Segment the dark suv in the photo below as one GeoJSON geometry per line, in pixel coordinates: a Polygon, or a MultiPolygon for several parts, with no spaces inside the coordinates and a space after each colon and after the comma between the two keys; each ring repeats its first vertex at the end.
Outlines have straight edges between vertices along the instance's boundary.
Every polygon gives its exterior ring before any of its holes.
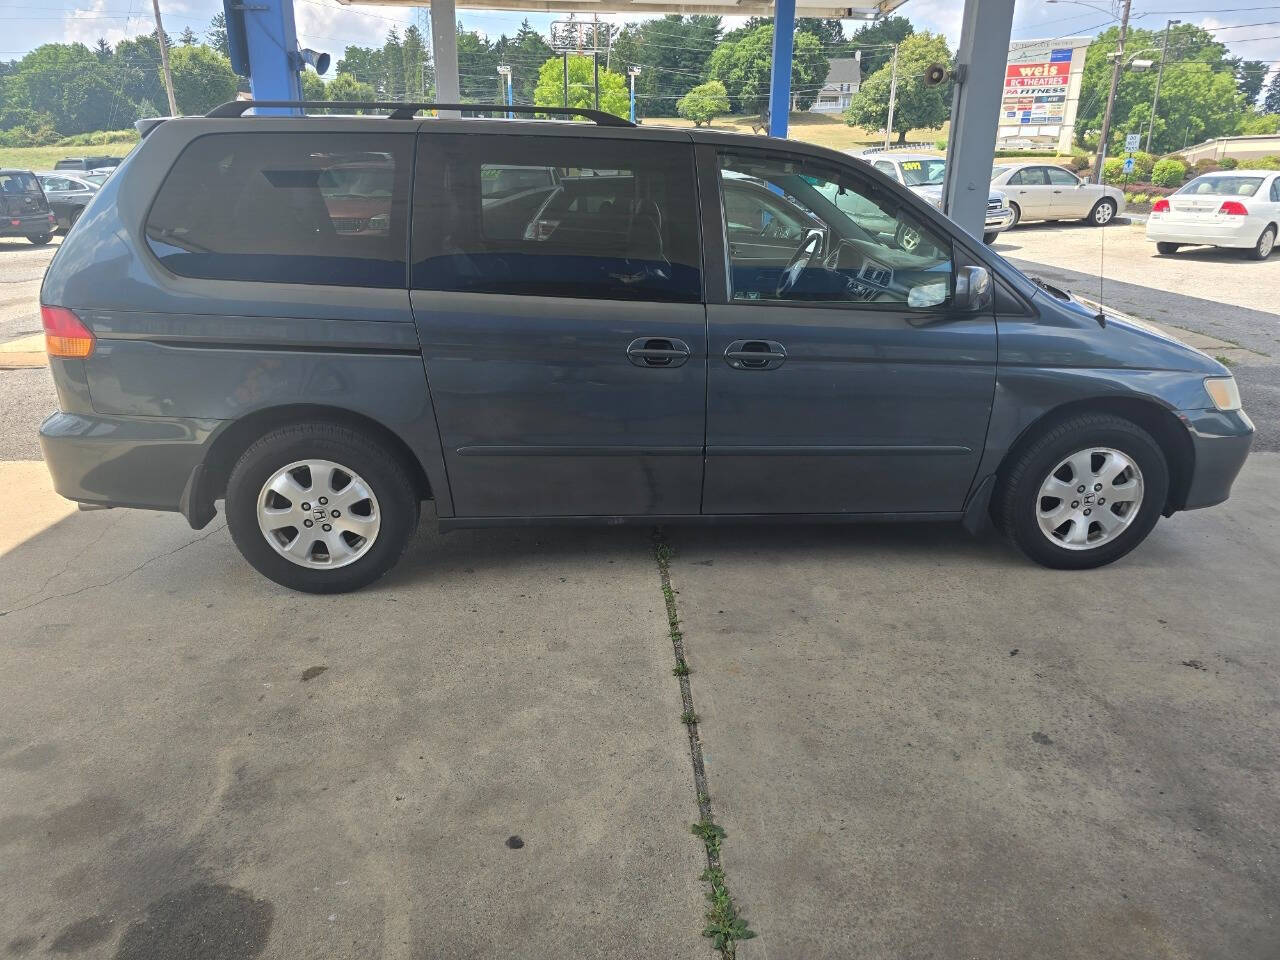
{"type": "Polygon", "coordinates": [[[56,220],[38,178],[29,170],[0,169],[0,237],[24,236],[35,245],[48,244],[57,225],[56,220]]]}
{"type": "Polygon", "coordinates": [[[41,296],[60,408],[40,430],[57,491],[81,503],[181,511],[194,528],[208,524],[223,497],[231,536],[253,566],[280,584],[317,593],[358,588],[390,569],[412,537],[422,500],[433,500],[441,528],[549,522],[954,519],[976,529],[994,520],[1028,556],[1051,567],[1085,568],[1113,561],[1139,544],[1162,515],[1222,502],[1247,455],[1253,431],[1227,368],[1157,331],[1098,314],[1061,291],[1029,279],[900,185],[846,156],[811,145],[703,130],[642,128],[587,111],[588,122],[416,117],[413,104],[385,116],[240,117],[243,102],[155,126],[103,187],[53,260],[41,296]]]}

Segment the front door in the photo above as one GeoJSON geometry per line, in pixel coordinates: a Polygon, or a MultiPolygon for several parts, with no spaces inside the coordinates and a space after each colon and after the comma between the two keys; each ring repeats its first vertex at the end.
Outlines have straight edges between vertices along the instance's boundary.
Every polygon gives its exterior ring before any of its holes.
{"type": "Polygon", "coordinates": [[[1008,193],[1010,200],[1016,203],[1021,211],[1019,219],[1026,220],[1047,219],[1051,217],[1052,195],[1045,167],[1036,166],[1024,168],[1013,173],[1008,180],[1008,193]]]}
{"type": "Polygon", "coordinates": [[[414,199],[412,300],[457,517],[697,515],[701,491],[706,345],[692,145],[678,140],[593,138],[575,129],[558,134],[522,135],[498,124],[502,133],[425,133],[420,136],[414,199]]]}
{"type": "MultiPolygon", "coordinates": [[[[961,511],[983,449],[995,383],[996,337],[993,314],[964,314],[951,308],[954,257],[951,242],[891,193],[849,167],[783,155],[734,150],[699,154],[717,169],[703,172],[703,190],[715,191],[745,177],[763,183],[824,227],[826,240],[821,247],[799,238],[786,267],[769,269],[730,256],[726,294],[709,302],[707,459],[702,511],[715,514],[786,514],[925,513],[961,511]],[[869,205],[879,210],[867,229],[849,212],[869,205]],[[877,227],[887,217],[899,226],[888,234],[877,227]]],[[[719,224],[706,223],[705,235],[714,236],[719,224]]]]}
{"type": "Polygon", "coordinates": [[[1051,213],[1054,218],[1077,218],[1087,216],[1092,208],[1093,202],[1093,195],[1074,174],[1060,167],[1050,166],[1043,168],[1051,188],[1051,213]]]}

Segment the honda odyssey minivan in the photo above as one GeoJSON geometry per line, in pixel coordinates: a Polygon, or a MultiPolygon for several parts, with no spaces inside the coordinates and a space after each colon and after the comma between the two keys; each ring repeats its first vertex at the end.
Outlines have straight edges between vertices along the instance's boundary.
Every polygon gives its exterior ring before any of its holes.
{"type": "Polygon", "coordinates": [[[534,523],[935,520],[998,525],[1031,560],[1056,568],[1090,568],[1118,559],[1143,541],[1160,517],[1225,500],[1254,433],[1227,368],[1159,332],[1095,311],[1054,287],[1029,279],[910,191],[850,157],[812,145],[708,130],[642,128],[594,111],[565,111],[587,121],[417,116],[427,105],[396,105],[389,116],[241,116],[253,103],[237,101],[206,116],[156,122],[94,199],[51,263],[40,296],[59,408],[40,428],[45,455],[58,492],[85,505],[177,510],[197,529],[211,522],[220,500],[240,552],[266,577],[298,590],[333,593],[366,585],[395,565],[430,499],[441,528],[534,523]]]}

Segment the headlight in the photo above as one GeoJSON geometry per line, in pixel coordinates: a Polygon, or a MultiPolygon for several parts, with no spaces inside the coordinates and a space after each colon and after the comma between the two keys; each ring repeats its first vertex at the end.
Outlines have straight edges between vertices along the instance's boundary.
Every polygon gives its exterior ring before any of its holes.
{"type": "Polygon", "coordinates": [[[1205,378],[1204,383],[1205,389],[1216,408],[1221,411],[1232,411],[1241,409],[1241,400],[1237,384],[1233,376],[1223,377],[1205,378]]]}

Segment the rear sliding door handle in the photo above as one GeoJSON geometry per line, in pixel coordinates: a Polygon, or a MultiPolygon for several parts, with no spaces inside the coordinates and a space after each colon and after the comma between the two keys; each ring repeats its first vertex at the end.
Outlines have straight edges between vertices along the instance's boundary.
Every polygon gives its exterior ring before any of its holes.
{"type": "Polygon", "coordinates": [[[724,353],[725,360],[732,368],[746,370],[769,370],[778,368],[787,358],[786,350],[780,342],[766,340],[738,340],[730,343],[724,353]]]}
{"type": "Polygon", "coordinates": [[[641,367],[673,368],[683,365],[689,358],[691,352],[687,342],[676,338],[642,337],[634,340],[627,346],[626,353],[632,364],[641,367]]]}

